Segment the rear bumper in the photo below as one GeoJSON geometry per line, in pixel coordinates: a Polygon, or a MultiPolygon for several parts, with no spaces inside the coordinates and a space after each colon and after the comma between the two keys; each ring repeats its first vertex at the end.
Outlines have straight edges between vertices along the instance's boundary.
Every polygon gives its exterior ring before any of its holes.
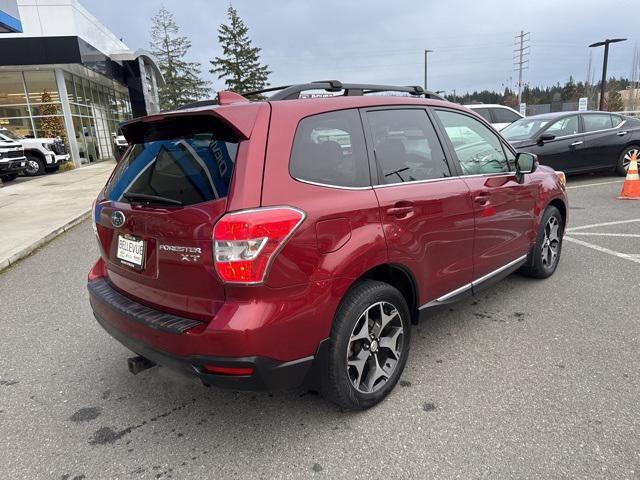
{"type": "Polygon", "coordinates": [[[246,390],[278,390],[298,387],[304,384],[311,388],[319,387],[324,369],[321,364],[325,358],[324,349],[327,342],[321,342],[313,355],[289,361],[282,361],[261,355],[253,356],[218,356],[213,352],[179,355],[159,347],[154,338],[172,339],[174,344],[191,345],[197,349],[200,344],[197,333],[207,326],[202,322],[187,319],[156,310],[128,299],[111,287],[104,278],[90,280],[88,287],[92,309],[99,324],[112,336],[130,350],[158,364],[201,379],[204,384],[226,388],[246,390]],[[206,365],[217,367],[250,368],[254,371],[251,375],[224,375],[208,373],[205,369],[206,365]]]}

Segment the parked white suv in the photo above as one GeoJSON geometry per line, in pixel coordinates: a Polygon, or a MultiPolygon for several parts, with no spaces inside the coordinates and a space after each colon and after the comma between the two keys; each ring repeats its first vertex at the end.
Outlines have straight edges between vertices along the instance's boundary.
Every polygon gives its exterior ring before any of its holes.
{"type": "Polygon", "coordinates": [[[507,126],[523,117],[519,112],[507,106],[496,104],[473,104],[464,106],[473,110],[481,116],[497,130],[501,130],[507,126]]]}
{"type": "Polygon", "coordinates": [[[58,170],[60,165],[69,159],[70,155],[66,151],[65,143],[61,139],[47,138],[29,138],[23,137],[10,130],[4,128],[0,128],[0,139],[14,141],[22,145],[27,163],[24,174],[28,176],[35,176],[40,175],[45,172],[53,172],[58,170]]]}

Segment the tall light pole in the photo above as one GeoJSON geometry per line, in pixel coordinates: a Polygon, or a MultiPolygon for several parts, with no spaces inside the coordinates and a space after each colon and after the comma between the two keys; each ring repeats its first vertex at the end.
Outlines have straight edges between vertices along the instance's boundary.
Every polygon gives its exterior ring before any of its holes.
{"type": "Polygon", "coordinates": [[[426,49],[424,51],[424,88],[426,92],[428,90],[427,85],[427,73],[428,53],[434,52],[432,51],[434,50],[426,49]]]}
{"type": "Polygon", "coordinates": [[[594,43],[589,46],[590,48],[604,46],[604,55],[603,62],[602,77],[600,89],[600,93],[599,110],[602,111],[604,110],[604,101],[605,93],[606,77],[608,58],[609,44],[614,43],[621,42],[627,40],[624,38],[617,38],[613,39],[607,39],[603,41],[594,43]]]}

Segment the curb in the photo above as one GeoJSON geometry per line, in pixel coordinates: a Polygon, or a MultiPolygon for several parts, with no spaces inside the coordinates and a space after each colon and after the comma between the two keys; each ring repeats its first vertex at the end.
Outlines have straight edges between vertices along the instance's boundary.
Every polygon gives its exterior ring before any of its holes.
{"type": "Polygon", "coordinates": [[[4,270],[30,255],[36,250],[48,243],[63,233],[90,217],[91,210],[89,209],[82,213],[65,224],[61,227],[57,228],[42,238],[21,250],[7,259],[0,261],[0,273],[4,270]]]}

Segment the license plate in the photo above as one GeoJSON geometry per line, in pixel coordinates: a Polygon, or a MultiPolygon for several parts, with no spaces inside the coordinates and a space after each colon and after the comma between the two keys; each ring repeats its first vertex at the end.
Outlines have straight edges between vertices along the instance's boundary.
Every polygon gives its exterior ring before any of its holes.
{"type": "Polygon", "coordinates": [[[116,257],[119,261],[125,265],[138,269],[142,269],[144,264],[145,244],[144,240],[141,240],[129,235],[118,235],[118,241],[116,257]]]}

